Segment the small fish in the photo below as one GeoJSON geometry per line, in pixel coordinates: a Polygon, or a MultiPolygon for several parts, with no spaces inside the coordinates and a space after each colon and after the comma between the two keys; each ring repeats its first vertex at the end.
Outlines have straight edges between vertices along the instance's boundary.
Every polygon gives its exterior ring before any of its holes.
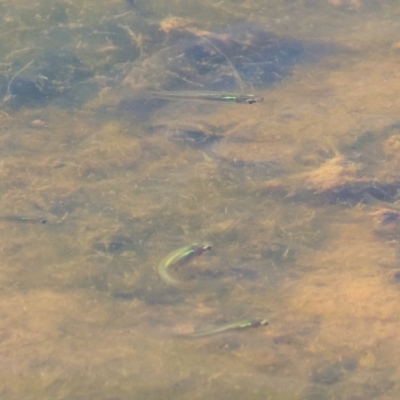
{"type": "Polygon", "coordinates": [[[232,330],[242,330],[261,326],[265,326],[269,323],[267,319],[256,318],[250,320],[240,321],[216,327],[206,331],[194,332],[189,334],[181,335],[187,337],[200,337],[209,336],[221,333],[232,330]]]}
{"type": "Polygon", "coordinates": [[[234,102],[242,104],[246,103],[251,104],[257,103],[263,101],[263,97],[250,94],[247,95],[243,94],[223,94],[214,92],[207,93],[191,91],[179,91],[173,92],[156,91],[152,92],[145,92],[154,97],[169,99],[190,99],[219,101],[234,102]]]}
{"type": "Polygon", "coordinates": [[[47,219],[43,217],[22,216],[16,215],[0,215],[0,220],[9,221],[9,222],[30,223],[38,223],[45,224],[47,223],[47,219]]]}
{"type": "Polygon", "coordinates": [[[212,246],[209,244],[202,244],[198,245],[196,244],[183,247],[168,254],[159,264],[157,269],[160,276],[163,281],[168,284],[175,286],[183,286],[184,283],[171,276],[167,270],[172,266],[182,265],[191,260],[195,256],[203,254],[206,251],[211,250],[212,246]]]}

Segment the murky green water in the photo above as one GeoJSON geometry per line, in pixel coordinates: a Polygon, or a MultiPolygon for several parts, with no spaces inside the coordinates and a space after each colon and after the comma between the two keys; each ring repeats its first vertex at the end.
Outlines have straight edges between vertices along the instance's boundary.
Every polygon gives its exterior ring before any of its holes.
{"type": "Polygon", "coordinates": [[[400,9],[396,1],[340,0],[283,2],[279,1],[82,1],[5,1],[0,6],[0,197],[0,287],[0,398],[5,400],[242,399],[302,400],[347,399],[398,399],[400,350],[398,345],[400,294],[398,197],[400,177],[399,71],[400,44],[397,32],[400,9]],[[170,272],[191,287],[185,290],[168,285],[157,273],[157,265],[171,251],[195,242],[212,242],[213,250],[170,272]],[[181,99],[169,101],[149,95],[149,91],[168,90],[210,91],[254,93],[264,98],[263,103],[243,104],[181,99]],[[191,339],[186,334],[255,317],[268,318],[269,326],[191,339]]]}

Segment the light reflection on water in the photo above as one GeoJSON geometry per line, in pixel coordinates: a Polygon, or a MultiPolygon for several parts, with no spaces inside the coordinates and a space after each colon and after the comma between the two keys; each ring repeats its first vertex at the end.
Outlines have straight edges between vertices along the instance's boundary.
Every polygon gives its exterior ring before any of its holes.
{"type": "Polygon", "coordinates": [[[239,4],[194,2],[138,3],[133,9],[127,2],[61,2],[37,5],[25,2],[3,2],[0,41],[3,48],[0,64],[2,96],[13,95],[0,112],[0,189],[2,205],[0,228],[2,262],[0,271],[2,327],[0,335],[2,399],[186,399],[200,398],[231,399],[396,399],[398,367],[397,343],[399,294],[398,287],[398,142],[398,44],[391,34],[399,10],[393,1],[378,9],[366,1],[326,1],[306,7],[300,2],[289,5],[251,1],[239,4]],[[166,37],[159,31],[179,27],[203,32],[232,21],[231,29],[247,24],[304,42],[330,44],[335,51],[303,64],[292,60],[290,72],[270,89],[255,87],[265,102],[249,105],[180,100],[154,104],[137,96],[146,81],[168,82],[169,71],[156,55],[166,50],[166,37]],[[198,241],[211,241],[214,250],[171,272],[193,287],[187,291],[168,286],[158,276],[156,266],[170,251],[198,241]],[[178,335],[253,317],[269,318],[268,327],[186,340],[178,335]],[[49,78],[51,61],[59,72],[49,78]],[[60,47],[63,57],[48,56],[60,47]],[[20,95],[29,89],[30,99],[20,95]]]}

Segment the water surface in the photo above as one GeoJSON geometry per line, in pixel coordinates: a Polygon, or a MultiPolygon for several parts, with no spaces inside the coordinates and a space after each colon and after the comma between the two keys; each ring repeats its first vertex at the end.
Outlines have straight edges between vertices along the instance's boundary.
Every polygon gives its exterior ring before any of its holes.
{"type": "MultiPolygon", "coordinates": [[[[398,341],[400,300],[398,258],[399,120],[399,40],[397,36],[399,9],[396,1],[336,0],[289,3],[256,1],[234,2],[184,1],[44,1],[39,4],[23,1],[2,1],[0,28],[0,89],[2,100],[0,127],[1,261],[0,265],[1,359],[0,369],[1,399],[275,399],[397,399],[399,367],[398,341]],[[142,97],[147,89],[212,89],[217,77],[222,90],[251,91],[265,98],[262,103],[250,105],[181,100],[151,102],[142,97]],[[212,242],[212,251],[171,273],[192,285],[189,291],[170,287],[157,275],[156,266],[169,252],[193,242],[212,242]],[[245,32],[258,35],[263,43],[274,38],[272,80],[252,78],[267,61],[252,59],[243,46],[245,32]],[[183,334],[253,317],[269,318],[268,327],[187,340],[183,334]],[[167,58],[172,55],[195,59],[181,64],[167,58]],[[185,88],[176,76],[191,81],[185,88]]],[[[247,49],[256,46],[249,35],[247,49]]]]}

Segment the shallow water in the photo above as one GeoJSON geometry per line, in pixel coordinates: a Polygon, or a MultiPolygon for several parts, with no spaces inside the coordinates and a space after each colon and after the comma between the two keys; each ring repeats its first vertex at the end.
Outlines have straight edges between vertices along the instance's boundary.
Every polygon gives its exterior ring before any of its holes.
{"type": "Polygon", "coordinates": [[[399,8],[396,1],[336,0],[303,2],[225,1],[75,1],[43,2],[39,5],[23,0],[2,2],[0,28],[0,91],[4,101],[0,113],[0,236],[1,240],[0,295],[0,391],[2,399],[279,399],[397,399],[400,354],[398,343],[400,294],[398,261],[399,213],[398,208],[400,128],[398,123],[400,46],[397,37],[399,8]],[[167,80],[166,65],[149,65],[174,38],[165,35],[169,28],[219,33],[227,27],[247,26],[310,46],[335,50],[291,64],[289,72],[267,87],[251,81],[248,89],[264,97],[264,102],[250,105],[181,100],[143,104],[142,91],[167,80]],[[156,266],[170,252],[193,242],[212,242],[213,250],[170,273],[191,285],[190,291],[171,287],[158,277],[156,266]],[[269,326],[201,338],[184,338],[185,334],[253,317],[269,318],[269,326]]]}

